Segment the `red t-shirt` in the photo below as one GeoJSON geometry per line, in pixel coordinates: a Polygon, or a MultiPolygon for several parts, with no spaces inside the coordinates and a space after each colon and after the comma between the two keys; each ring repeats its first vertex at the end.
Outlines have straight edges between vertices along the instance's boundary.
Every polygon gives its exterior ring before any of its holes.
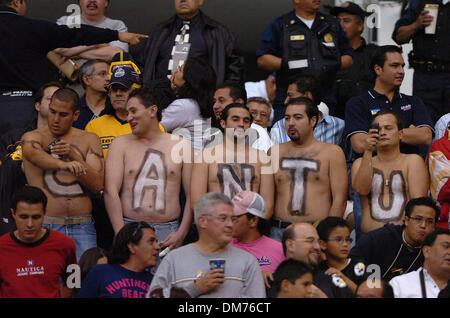
{"type": "Polygon", "coordinates": [[[66,273],[67,266],[71,264],[76,264],[76,248],[73,239],[57,231],[47,230],[46,234],[38,241],[32,244],[28,244],[18,240],[12,232],[4,235],[0,237],[0,298],[60,298],[60,278],[64,279],[72,273],[66,273]]]}

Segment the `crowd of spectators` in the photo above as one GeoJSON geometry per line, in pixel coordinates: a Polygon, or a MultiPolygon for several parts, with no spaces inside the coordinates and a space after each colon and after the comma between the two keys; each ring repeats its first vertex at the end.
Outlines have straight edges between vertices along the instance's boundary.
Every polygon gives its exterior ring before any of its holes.
{"type": "Polygon", "coordinates": [[[157,25],[148,35],[129,33],[125,22],[104,15],[112,0],[78,0],[81,9],[80,26],[73,28],[74,17],[62,16],[56,23],[26,18],[27,0],[0,0],[0,143],[0,298],[27,298],[54,297],[103,298],[426,298],[447,297],[450,286],[450,144],[448,118],[450,94],[450,4],[448,0],[413,1],[396,24],[392,37],[399,45],[413,40],[414,50],[409,62],[415,68],[413,96],[400,93],[405,64],[401,46],[368,44],[361,36],[368,13],[351,1],[331,9],[330,14],[320,11],[321,1],[293,0],[293,10],[270,22],[256,51],[258,66],[269,74],[259,82],[244,81],[246,65],[237,40],[227,26],[209,17],[201,10],[204,0],[174,0],[175,15],[157,25]],[[423,48],[436,42],[442,46],[432,54],[423,48]]]}

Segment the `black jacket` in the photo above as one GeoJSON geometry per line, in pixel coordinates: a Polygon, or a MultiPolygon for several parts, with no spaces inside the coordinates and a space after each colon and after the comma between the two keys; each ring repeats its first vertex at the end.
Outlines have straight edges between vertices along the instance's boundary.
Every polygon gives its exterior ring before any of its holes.
{"type": "Polygon", "coordinates": [[[39,20],[31,19],[18,15],[14,9],[6,6],[0,6],[0,91],[19,89],[35,91],[46,82],[46,56],[48,52],[60,47],[72,47],[80,45],[89,45],[101,43],[107,43],[118,39],[118,32],[108,29],[103,29],[90,26],[82,25],[78,28],[70,28],[66,26],[60,26],[55,23],[39,20]]]}
{"type": "MultiPolygon", "coordinates": [[[[217,84],[221,84],[225,81],[232,81],[244,84],[244,59],[240,54],[236,39],[231,33],[226,26],[208,17],[200,11],[199,13],[205,25],[203,35],[208,48],[209,60],[212,67],[215,71],[217,76],[217,84]]],[[[157,25],[149,35],[149,39],[141,44],[133,51],[133,55],[140,66],[143,66],[143,81],[145,85],[150,86],[153,80],[157,80],[155,73],[155,67],[159,52],[161,47],[164,42],[169,37],[172,27],[176,20],[176,15],[157,25]]]]}
{"type": "Polygon", "coordinates": [[[370,275],[370,264],[376,264],[380,266],[382,278],[389,280],[394,277],[408,272],[415,271],[423,265],[424,259],[420,248],[410,251],[403,242],[402,235],[405,226],[387,224],[381,228],[364,234],[358,241],[351,251],[349,257],[359,258],[364,260],[368,267],[370,275]]]}
{"type": "Polygon", "coordinates": [[[0,236],[16,229],[15,224],[10,211],[10,203],[12,196],[16,190],[22,187],[27,183],[26,178],[21,168],[22,162],[22,147],[20,142],[23,135],[27,132],[37,128],[37,120],[32,120],[26,127],[10,131],[1,136],[0,141],[0,159],[1,163],[0,168],[0,236]]]}

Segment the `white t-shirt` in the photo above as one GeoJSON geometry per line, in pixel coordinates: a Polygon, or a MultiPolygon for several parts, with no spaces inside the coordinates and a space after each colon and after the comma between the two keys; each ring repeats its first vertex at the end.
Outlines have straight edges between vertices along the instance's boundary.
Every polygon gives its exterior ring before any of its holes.
{"type": "Polygon", "coordinates": [[[305,19],[297,15],[298,18],[307,25],[309,29],[311,29],[314,22],[314,19],[310,20],[305,19]]]}

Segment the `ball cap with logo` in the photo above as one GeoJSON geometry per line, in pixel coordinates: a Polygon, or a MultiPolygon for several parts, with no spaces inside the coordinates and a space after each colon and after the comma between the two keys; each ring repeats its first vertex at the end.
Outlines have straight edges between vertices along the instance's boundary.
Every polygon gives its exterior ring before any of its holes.
{"type": "Polygon", "coordinates": [[[365,19],[364,18],[372,14],[370,13],[365,11],[358,5],[352,2],[346,1],[348,2],[344,2],[341,6],[334,7],[329,11],[332,15],[336,16],[341,13],[348,13],[353,15],[357,15],[361,17],[363,21],[365,19]]]}
{"type": "Polygon", "coordinates": [[[265,202],[264,200],[258,193],[250,191],[242,191],[234,196],[232,199],[234,206],[234,215],[239,216],[248,213],[252,214],[256,216],[264,219],[266,217],[267,213],[265,202]]]}
{"type": "Polygon", "coordinates": [[[111,76],[110,82],[109,85],[110,86],[114,84],[119,84],[125,87],[129,88],[134,85],[139,85],[140,87],[141,81],[139,74],[136,72],[131,68],[127,66],[119,66],[114,69],[114,70],[111,76]]]}

